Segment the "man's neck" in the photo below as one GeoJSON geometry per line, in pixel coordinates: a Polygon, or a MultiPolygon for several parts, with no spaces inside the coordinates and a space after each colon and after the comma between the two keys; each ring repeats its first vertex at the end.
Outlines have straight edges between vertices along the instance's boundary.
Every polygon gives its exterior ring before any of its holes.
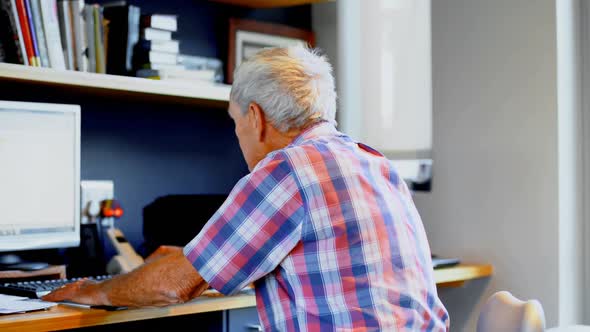
{"type": "Polygon", "coordinates": [[[263,143],[263,149],[258,151],[262,152],[260,153],[258,161],[263,159],[270,153],[274,151],[279,150],[284,148],[290,144],[300,135],[311,127],[319,123],[320,122],[313,122],[301,128],[295,129],[290,130],[286,132],[282,132],[278,130],[270,124],[266,127],[266,135],[265,140],[263,143]]]}
{"type": "Polygon", "coordinates": [[[298,129],[299,130],[291,130],[287,132],[281,132],[273,128],[268,131],[267,141],[266,142],[266,147],[267,153],[277,150],[281,149],[289,145],[302,131],[298,129]]]}
{"type": "Polygon", "coordinates": [[[307,124],[301,128],[293,129],[289,131],[284,133],[279,131],[271,125],[269,132],[272,137],[271,141],[277,143],[271,143],[272,147],[273,147],[272,151],[283,148],[290,144],[299,136],[306,131],[315,126],[325,121],[319,120],[321,121],[311,121],[307,124]]]}

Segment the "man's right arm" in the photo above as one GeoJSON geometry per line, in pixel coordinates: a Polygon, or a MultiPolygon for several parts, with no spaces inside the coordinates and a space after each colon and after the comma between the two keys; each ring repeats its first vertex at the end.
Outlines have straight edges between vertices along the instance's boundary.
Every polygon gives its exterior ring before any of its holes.
{"type": "Polygon", "coordinates": [[[160,249],[146,259],[146,263],[129,273],[116,276],[109,280],[101,282],[96,282],[89,280],[78,281],[56,290],[43,297],[43,300],[57,302],[66,300],[84,304],[124,306],[132,307],[161,306],[185,302],[199,295],[208,288],[208,284],[200,275],[184,255],[181,248],[165,247],[160,249]]]}
{"type": "Polygon", "coordinates": [[[301,195],[294,177],[287,161],[278,154],[273,159],[261,162],[256,169],[239,181],[234,187],[226,200],[194,239],[183,248],[187,258],[204,279],[215,289],[225,295],[234,294],[275,270],[301,239],[303,221],[305,220],[305,211],[301,195]]]}

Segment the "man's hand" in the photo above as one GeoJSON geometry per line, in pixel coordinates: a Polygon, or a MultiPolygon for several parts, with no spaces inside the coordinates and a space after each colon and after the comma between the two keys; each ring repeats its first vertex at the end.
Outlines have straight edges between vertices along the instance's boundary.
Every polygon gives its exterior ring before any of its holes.
{"type": "Polygon", "coordinates": [[[184,255],[181,248],[167,246],[158,249],[146,259],[145,263],[129,273],[115,276],[111,279],[100,282],[85,280],[78,281],[55,290],[42,298],[43,300],[56,302],[64,300],[93,305],[107,305],[132,307],[161,306],[177,303],[182,303],[200,295],[208,286],[207,282],[203,279],[184,255]]]}
{"type": "Polygon", "coordinates": [[[100,288],[97,281],[82,279],[84,280],[79,280],[56,289],[50,293],[42,297],[42,300],[52,302],[60,302],[66,300],[84,304],[101,305],[109,305],[108,300],[100,288]]]}

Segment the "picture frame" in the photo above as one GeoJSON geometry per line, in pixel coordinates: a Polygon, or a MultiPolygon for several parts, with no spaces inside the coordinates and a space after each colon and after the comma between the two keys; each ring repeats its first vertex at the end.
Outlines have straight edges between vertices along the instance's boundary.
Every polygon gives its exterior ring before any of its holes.
{"type": "Polygon", "coordinates": [[[284,47],[299,43],[306,44],[311,47],[315,47],[315,36],[312,31],[285,25],[258,21],[249,19],[230,18],[229,23],[229,40],[226,82],[230,85],[233,81],[233,73],[235,68],[244,60],[261,49],[267,47],[284,47]]]}

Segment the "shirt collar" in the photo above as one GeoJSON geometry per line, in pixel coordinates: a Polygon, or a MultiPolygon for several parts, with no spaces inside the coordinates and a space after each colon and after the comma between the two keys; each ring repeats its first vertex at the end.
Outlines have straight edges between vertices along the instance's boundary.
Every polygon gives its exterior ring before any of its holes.
{"type": "Polygon", "coordinates": [[[321,121],[310,126],[301,132],[293,141],[290,145],[295,145],[311,139],[323,136],[334,136],[341,135],[335,127],[334,125],[327,121],[321,121]]]}

